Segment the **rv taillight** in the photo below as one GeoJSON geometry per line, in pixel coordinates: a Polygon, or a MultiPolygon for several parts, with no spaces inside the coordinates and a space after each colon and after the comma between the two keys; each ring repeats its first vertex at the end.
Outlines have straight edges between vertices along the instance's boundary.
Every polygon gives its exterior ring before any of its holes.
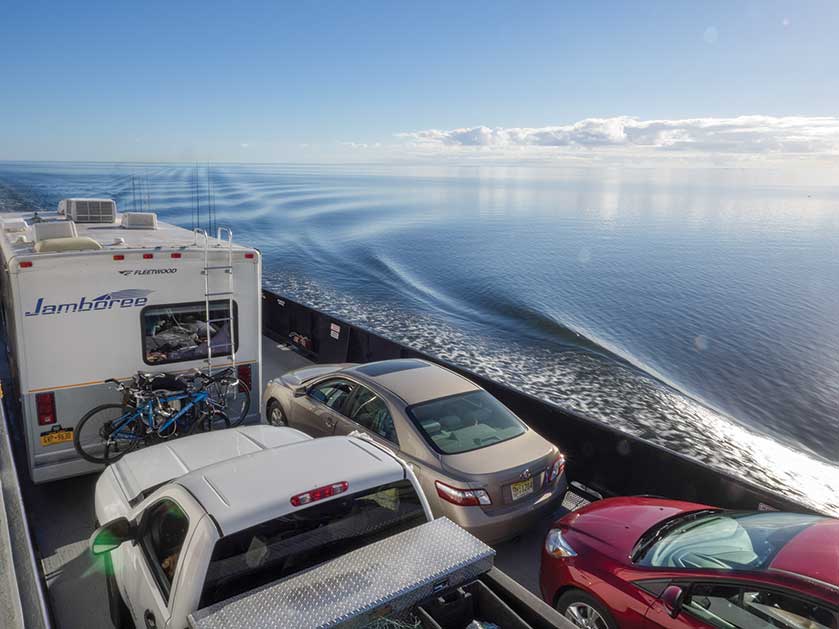
{"type": "Polygon", "coordinates": [[[182,254],[177,252],[173,253],[172,252],[170,257],[174,259],[180,259],[182,256],[182,254]]]}
{"type": "Polygon", "coordinates": [[[113,255],[113,260],[118,261],[124,260],[125,258],[126,257],[122,254],[117,254],[113,255]]]}
{"type": "Polygon", "coordinates": [[[245,253],[244,256],[247,259],[251,259],[255,258],[255,254],[253,253],[245,253]]]}
{"type": "Polygon", "coordinates": [[[142,257],[144,258],[142,259],[151,259],[155,256],[151,253],[144,253],[142,257]]]}
{"type": "Polygon", "coordinates": [[[38,419],[38,424],[41,426],[56,424],[55,399],[54,392],[49,392],[47,393],[40,393],[36,394],[36,407],[38,419]]]}
{"type": "Polygon", "coordinates": [[[340,482],[335,483],[317,488],[294,496],[290,500],[291,504],[296,507],[306,505],[313,502],[327,498],[346,492],[348,488],[348,484],[345,480],[340,482]]]}
{"type": "Polygon", "coordinates": [[[252,382],[252,371],[250,365],[239,365],[237,368],[237,377],[245,386],[246,384],[247,389],[241,386],[239,388],[240,392],[250,391],[252,382]]]}
{"type": "Polygon", "coordinates": [[[29,268],[33,266],[33,263],[30,261],[22,261],[18,264],[20,268],[29,268]]]}

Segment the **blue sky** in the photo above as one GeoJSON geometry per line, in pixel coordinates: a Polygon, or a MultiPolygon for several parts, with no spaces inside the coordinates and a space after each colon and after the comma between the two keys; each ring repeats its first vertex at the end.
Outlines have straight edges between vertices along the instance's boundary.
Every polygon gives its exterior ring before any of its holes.
{"type": "MultiPolygon", "coordinates": [[[[575,124],[590,119],[680,121],[652,142],[670,149],[682,139],[703,150],[719,150],[718,133],[709,142],[706,123],[697,145],[695,119],[735,119],[746,114],[769,117],[733,124],[737,135],[763,129],[756,146],[770,146],[824,153],[839,145],[839,2],[624,2],[622,3],[520,2],[341,2],[248,4],[244,2],[49,3],[27,2],[5,3],[0,24],[0,159],[196,160],[265,161],[340,159],[352,154],[386,155],[474,146],[502,148],[545,145],[545,134],[509,134],[507,130],[573,127],[558,140],[553,132],[547,145],[578,148],[591,138],[591,123],[581,137],[575,124]],[[798,125],[777,143],[774,134],[784,117],[796,117],[798,125]],[[814,132],[804,119],[826,117],[814,132]]],[[[593,126],[625,150],[627,133],[611,124],[593,126]]]]}

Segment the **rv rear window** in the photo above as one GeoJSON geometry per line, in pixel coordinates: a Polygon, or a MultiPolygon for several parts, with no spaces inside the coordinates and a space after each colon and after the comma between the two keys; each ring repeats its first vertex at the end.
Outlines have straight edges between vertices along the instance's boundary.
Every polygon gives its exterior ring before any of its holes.
{"type": "Polygon", "coordinates": [[[204,302],[199,302],[145,307],[141,314],[143,341],[143,358],[146,363],[154,365],[202,359],[208,356],[208,335],[213,356],[225,356],[231,354],[231,337],[235,339],[238,348],[237,306],[234,301],[234,316],[231,322],[228,301],[223,301],[210,302],[209,322],[204,302]]]}

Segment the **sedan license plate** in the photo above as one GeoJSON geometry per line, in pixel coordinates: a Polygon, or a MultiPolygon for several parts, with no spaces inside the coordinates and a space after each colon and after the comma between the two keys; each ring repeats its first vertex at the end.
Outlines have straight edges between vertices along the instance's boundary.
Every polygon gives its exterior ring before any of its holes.
{"type": "Polygon", "coordinates": [[[61,429],[44,432],[40,434],[40,442],[42,446],[49,446],[72,441],[73,439],[73,431],[72,427],[67,429],[61,429]]]}
{"type": "Polygon", "coordinates": [[[533,478],[511,484],[511,490],[512,500],[516,501],[532,493],[534,489],[533,478]]]}

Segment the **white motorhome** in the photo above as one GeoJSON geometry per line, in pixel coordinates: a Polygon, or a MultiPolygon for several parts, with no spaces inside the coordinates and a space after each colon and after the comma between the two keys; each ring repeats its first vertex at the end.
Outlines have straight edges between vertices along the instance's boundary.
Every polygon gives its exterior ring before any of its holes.
{"type": "Polygon", "coordinates": [[[55,213],[12,213],[0,216],[0,252],[2,256],[2,304],[13,374],[19,390],[22,429],[32,481],[39,483],[97,471],[100,467],[80,459],[72,444],[73,428],[86,412],[98,404],[121,401],[118,391],[104,382],[107,378],[128,379],[137,371],[170,373],[235,365],[240,379],[251,385],[250,419],[258,418],[261,370],[261,256],[257,250],[233,244],[231,232],[221,229],[215,237],[158,221],[155,213],[119,213],[111,199],[64,199],[55,213]]]}

